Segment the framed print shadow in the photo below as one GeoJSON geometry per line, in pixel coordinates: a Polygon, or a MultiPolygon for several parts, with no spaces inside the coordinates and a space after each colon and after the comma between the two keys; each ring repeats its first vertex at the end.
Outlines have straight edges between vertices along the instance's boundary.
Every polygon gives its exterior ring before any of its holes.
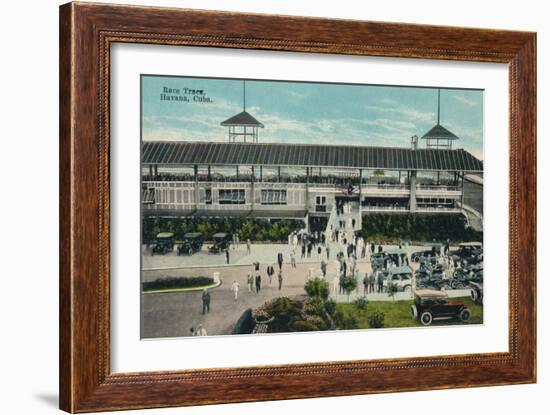
{"type": "Polygon", "coordinates": [[[70,3],[60,7],[60,407],[68,413],[529,383],[536,382],[536,34],[524,32],[82,3],[70,3]]]}

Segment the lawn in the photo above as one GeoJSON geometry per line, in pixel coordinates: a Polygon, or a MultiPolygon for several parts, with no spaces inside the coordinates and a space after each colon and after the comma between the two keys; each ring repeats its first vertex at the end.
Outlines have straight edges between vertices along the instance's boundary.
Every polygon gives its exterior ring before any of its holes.
{"type": "MultiPolygon", "coordinates": [[[[354,304],[342,303],[337,303],[337,308],[341,310],[346,316],[354,316],[358,323],[358,328],[362,329],[369,328],[368,319],[369,314],[377,310],[385,314],[384,324],[384,328],[414,327],[418,326],[422,326],[420,322],[411,317],[410,307],[413,303],[413,300],[390,301],[374,301],[370,302],[365,310],[358,310],[354,304]]],[[[469,324],[483,324],[483,309],[482,305],[475,303],[468,297],[460,298],[471,311],[471,318],[467,323],[463,323],[457,320],[450,320],[434,321],[431,326],[439,326],[469,324]]]]}

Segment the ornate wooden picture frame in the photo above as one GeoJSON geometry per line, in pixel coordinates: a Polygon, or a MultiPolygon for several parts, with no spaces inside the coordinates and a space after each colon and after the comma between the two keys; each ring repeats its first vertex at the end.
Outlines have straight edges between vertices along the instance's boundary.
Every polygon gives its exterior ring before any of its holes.
{"type": "Polygon", "coordinates": [[[329,396],[527,383],[536,382],[536,37],[534,33],[403,24],[142,7],[71,3],[60,7],[60,408],[69,412],[83,412],[329,396]],[[319,363],[312,362],[274,366],[133,373],[112,373],[110,367],[110,83],[110,47],[117,43],[194,46],[260,50],[505,63],[509,68],[509,155],[510,173],[509,204],[509,352],[495,353],[319,363]]]}

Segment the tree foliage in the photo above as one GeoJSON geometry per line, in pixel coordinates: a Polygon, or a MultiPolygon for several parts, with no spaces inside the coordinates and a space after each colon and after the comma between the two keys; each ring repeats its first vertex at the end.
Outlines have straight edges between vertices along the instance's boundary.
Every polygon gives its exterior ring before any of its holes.
{"type": "Polygon", "coordinates": [[[200,232],[203,236],[205,240],[211,240],[212,235],[219,232],[224,232],[238,235],[241,241],[248,239],[252,241],[261,241],[282,242],[287,241],[288,236],[291,232],[298,231],[306,226],[302,220],[290,219],[270,220],[264,219],[238,218],[196,218],[192,217],[176,218],[148,217],[143,219],[142,226],[142,237],[144,243],[153,243],[158,232],[174,232],[176,240],[181,240],[186,233],[193,232],[200,232]]]}
{"type": "Polygon", "coordinates": [[[330,290],[328,282],[324,279],[320,278],[313,278],[308,280],[307,280],[304,288],[307,296],[312,299],[316,298],[320,299],[324,302],[328,299],[330,290]]]}
{"type": "Polygon", "coordinates": [[[422,214],[409,214],[405,215],[391,214],[370,214],[363,217],[362,222],[362,229],[356,233],[368,240],[377,240],[389,242],[401,241],[405,240],[426,242],[441,241],[445,241],[449,238],[452,242],[475,241],[479,241],[483,240],[483,233],[475,230],[467,226],[466,218],[462,215],[422,214]]]}
{"type": "Polygon", "coordinates": [[[398,288],[396,284],[390,283],[389,283],[387,287],[387,292],[388,296],[394,299],[395,294],[398,292],[398,288]]]}
{"type": "Polygon", "coordinates": [[[370,328],[380,328],[384,327],[385,314],[384,313],[377,310],[376,309],[373,313],[369,314],[368,319],[368,323],[370,328]]]}

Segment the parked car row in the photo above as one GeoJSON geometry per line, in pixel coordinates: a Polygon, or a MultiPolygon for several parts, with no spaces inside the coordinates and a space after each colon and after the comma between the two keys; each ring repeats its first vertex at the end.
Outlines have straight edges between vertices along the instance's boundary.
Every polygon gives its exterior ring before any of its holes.
{"type": "MultiPolygon", "coordinates": [[[[182,240],[177,246],[177,255],[192,255],[201,251],[204,243],[204,238],[201,232],[191,232],[185,234],[182,240]]],[[[176,246],[175,237],[174,233],[170,232],[161,232],[156,235],[154,243],[151,250],[151,255],[164,255],[170,252],[174,251],[174,246],[176,246]]],[[[211,254],[219,254],[226,250],[230,246],[232,239],[232,235],[228,233],[217,233],[212,236],[213,241],[212,245],[208,247],[208,252],[211,254]]]]}

